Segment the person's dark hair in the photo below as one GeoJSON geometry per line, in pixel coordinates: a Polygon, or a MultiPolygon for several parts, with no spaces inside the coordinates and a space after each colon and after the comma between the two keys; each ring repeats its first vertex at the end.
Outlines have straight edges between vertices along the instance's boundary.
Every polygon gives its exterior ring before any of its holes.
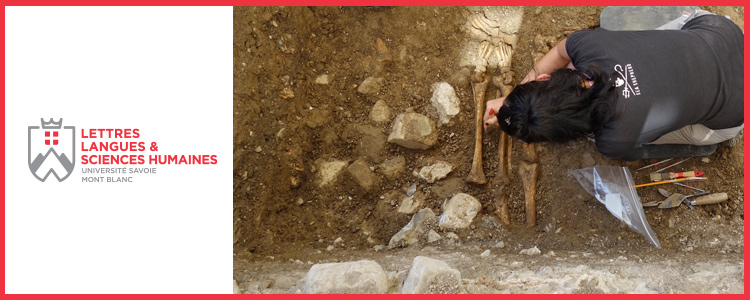
{"type": "Polygon", "coordinates": [[[594,68],[590,75],[571,69],[559,69],[553,72],[549,80],[545,81],[533,81],[517,86],[506,98],[497,115],[500,128],[507,133],[528,143],[545,141],[560,142],[565,142],[591,134],[597,135],[601,130],[606,122],[614,118],[617,97],[613,82],[615,75],[608,83],[598,68],[594,68]],[[582,86],[583,80],[593,80],[593,86],[589,88],[582,86]]]}

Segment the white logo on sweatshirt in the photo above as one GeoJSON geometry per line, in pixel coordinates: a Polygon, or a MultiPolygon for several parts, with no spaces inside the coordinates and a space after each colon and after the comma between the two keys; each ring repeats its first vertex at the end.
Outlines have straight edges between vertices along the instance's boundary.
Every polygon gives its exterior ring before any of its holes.
{"type": "Polygon", "coordinates": [[[636,77],[631,64],[626,64],[624,69],[620,64],[614,65],[614,70],[621,76],[617,78],[615,82],[615,86],[618,87],[625,85],[623,89],[622,94],[626,99],[633,95],[639,95],[641,94],[636,77]]]}

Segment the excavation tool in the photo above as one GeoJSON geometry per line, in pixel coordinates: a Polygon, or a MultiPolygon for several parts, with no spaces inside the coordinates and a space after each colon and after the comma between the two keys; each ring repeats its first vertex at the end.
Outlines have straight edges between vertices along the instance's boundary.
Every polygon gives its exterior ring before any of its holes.
{"type": "Polygon", "coordinates": [[[677,172],[661,173],[654,173],[650,174],[650,177],[651,181],[659,181],[673,179],[677,178],[694,177],[699,177],[704,175],[704,172],[700,171],[691,171],[689,172],[683,172],[675,173],[677,172]]]}
{"type": "Polygon", "coordinates": [[[677,193],[672,193],[664,189],[658,189],[660,194],[667,197],[665,200],[648,202],[643,204],[643,207],[650,207],[657,206],[660,208],[671,208],[676,207],[683,203],[693,210],[697,210],[692,205],[704,205],[718,203],[728,200],[728,196],[727,193],[718,193],[710,194],[706,191],[688,195],[684,195],[677,193]],[[687,198],[698,197],[692,200],[687,198]]]}
{"type": "Polygon", "coordinates": [[[689,158],[682,160],[673,164],[667,166],[663,168],[653,172],[650,174],[657,173],[658,173],[674,166],[678,165],[683,162],[689,159],[689,158]]]}
{"type": "Polygon", "coordinates": [[[684,178],[679,178],[668,180],[654,182],[635,185],[636,188],[648,186],[657,185],[676,182],[689,181],[700,181],[707,180],[707,178],[703,177],[688,177],[684,178]]]}
{"type": "Polygon", "coordinates": [[[668,198],[662,202],[659,206],[661,208],[667,208],[676,207],[683,203],[691,209],[696,210],[693,206],[689,203],[688,198],[702,195],[707,194],[702,192],[686,196],[678,193],[672,193],[664,189],[658,189],[659,193],[668,198]]]}
{"type": "Polygon", "coordinates": [[[691,206],[692,205],[704,205],[718,203],[728,200],[728,194],[726,193],[713,193],[715,194],[711,194],[695,198],[695,199],[690,201],[691,206]]]}
{"type": "Polygon", "coordinates": [[[481,72],[477,72],[472,81],[472,85],[476,112],[475,133],[475,146],[473,160],[471,170],[466,179],[466,181],[479,184],[485,184],[487,181],[483,170],[482,159],[482,140],[483,128],[484,104],[484,97],[490,79],[481,72]]]}
{"type": "Polygon", "coordinates": [[[688,185],[677,182],[672,182],[673,185],[676,185],[691,189],[696,190],[700,192],[706,192],[705,190],[701,189],[688,185]]]}
{"type": "Polygon", "coordinates": [[[652,164],[647,165],[635,170],[635,172],[651,167],[656,166],[660,164],[664,163],[673,159],[674,158],[670,158],[670,159],[663,160],[652,164]]]}

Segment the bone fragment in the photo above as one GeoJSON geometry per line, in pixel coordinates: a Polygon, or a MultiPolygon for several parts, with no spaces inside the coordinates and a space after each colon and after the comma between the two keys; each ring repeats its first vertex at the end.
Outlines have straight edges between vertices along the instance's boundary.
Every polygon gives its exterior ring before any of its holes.
{"type": "Polygon", "coordinates": [[[532,227],[536,225],[535,198],[537,182],[538,172],[537,164],[523,161],[519,170],[519,174],[522,179],[524,191],[526,219],[527,227],[532,227]]]}
{"type": "Polygon", "coordinates": [[[483,170],[482,161],[482,140],[483,128],[484,104],[484,96],[490,80],[480,73],[476,77],[483,80],[472,83],[476,111],[475,128],[475,148],[471,170],[465,181],[480,184],[485,184],[487,181],[483,170]]]}
{"type": "Polygon", "coordinates": [[[538,161],[538,155],[536,149],[535,144],[531,143],[523,143],[524,155],[524,160],[531,163],[534,163],[538,161]]]}

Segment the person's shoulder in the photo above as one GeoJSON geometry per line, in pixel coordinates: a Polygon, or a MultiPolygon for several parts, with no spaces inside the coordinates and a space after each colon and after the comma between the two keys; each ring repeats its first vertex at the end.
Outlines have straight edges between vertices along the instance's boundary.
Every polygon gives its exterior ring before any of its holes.
{"type": "Polygon", "coordinates": [[[573,41],[574,45],[580,42],[592,41],[596,41],[601,38],[610,34],[614,32],[600,27],[593,29],[579,30],[572,33],[567,37],[567,41],[573,41]]]}
{"type": "Polygon", "coordinates": [[[712,14],[709,14],[696,17],[690,20],[683,26],[683,30],[687,30],[707,28],[721,28],[731,30],[736,30],[741,31],[738,25],[726,17],[712,14]]]}

